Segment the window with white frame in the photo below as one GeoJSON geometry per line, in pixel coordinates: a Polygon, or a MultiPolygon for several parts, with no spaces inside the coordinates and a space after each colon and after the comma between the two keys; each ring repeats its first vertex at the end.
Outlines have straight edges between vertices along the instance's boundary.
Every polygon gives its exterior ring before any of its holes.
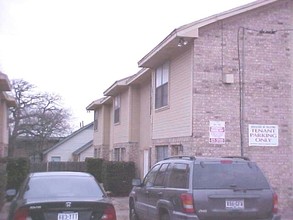
{"type": "Polygon", "coordinates": [[[117,161],[124,161],[125,159],[126,149],[124,148],[115,148],[114,151],[114,160],[117,161]]]}
{"type": "Polygon", "coordinates": [[[168,105],[168,93],[169,75],[169,64],[170,66],[169,60],[162,65],[157,68],[155,74],[155,108],[157,109],[168,105]]]}
{"type": "Polygon", "coordinates": [[[94,130],[97,131],[98,129],[98,120],[99,112],[100,111],[96,110],[94,112],[94,130]]]}
{"type": "Polygon", "coordinates": [[[52,156],[51,159],[52,162],[60,162],[61,160],[61,156],[52,156]]]}
{"type": "Polygon", "coordinates": [[[120,96],[116,96],[114,99],[114,122],[115,124],[120,122],[120,96]]]}
{"type": "Polygon", "coordinates": [[[156,151],[157,161],[160,161],[166,158],[167,156],[168,158],[168,146],[166,145],[162,145],[160,146],[156,146],[156,151]]]}

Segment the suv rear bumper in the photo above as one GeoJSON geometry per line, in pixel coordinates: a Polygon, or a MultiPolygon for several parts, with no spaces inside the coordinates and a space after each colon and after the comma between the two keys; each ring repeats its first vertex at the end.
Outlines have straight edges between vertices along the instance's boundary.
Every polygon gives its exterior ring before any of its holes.
{"type": "Polygon", "coordinates": [[[194,214],[187,214],[180,212],[178,212],[174,211],[173,214],[173,218],[170,219],[183,220],[199,220],[198,216],[194,214]]]}
{"type": "MultiPolygon", "coordinates": [[[[173,212],[173,218],[170,219],[183,220],[199,220],[198,216],[197,215],[185,214],[181,212],[173,212]]],[[[265,220],[281,220],[281,215],[277,214],[276,214],[274,215],[272,216],[274,217],[267,219],[262,219],[265,220]]]]}

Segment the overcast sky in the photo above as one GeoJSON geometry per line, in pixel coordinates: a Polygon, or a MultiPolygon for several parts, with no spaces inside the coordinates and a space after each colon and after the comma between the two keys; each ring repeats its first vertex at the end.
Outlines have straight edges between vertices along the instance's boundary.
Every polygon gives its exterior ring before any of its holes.
{"type": "Polygon", "coordinates": [[[136,63],[176,28],[203,18],[252,2],[253,0],[125,0],[0,0],[0,71],[8,75],[9,79],[23,79],[36,86],[40,91],[58,94],[63,98],[65,108],[70,109],[73,116],[72,125],[77,129],[82,121],[86,124],[93,120],[93,112],[88,113],[85,108],[93,101],[103,97],[103,92],[107,89],[117,80],[137,73],[139,69],[136,63]]]}

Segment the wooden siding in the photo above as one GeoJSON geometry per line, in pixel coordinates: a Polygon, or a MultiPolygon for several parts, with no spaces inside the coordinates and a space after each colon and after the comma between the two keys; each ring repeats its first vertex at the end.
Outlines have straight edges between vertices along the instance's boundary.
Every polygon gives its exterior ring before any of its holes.
{"type": "Polygon", "coordinates": [[[129,118],[129,142],[137,142],[139,141],[140,123],[140,90],[134,86],[130,86],[129,101],[130,105],[129,118]]]}
{"type": "Polygon", "coordinates": [[[103,135],[103,143],[101,144],[105,145],[108,145],[110,141],[110,122],[111,124],[110,118],[111,110],[111,106],[107,105],[106,105],[104,106],[103,107],[103,118],[104,116],[102,123],[103,129],[102,127],[103,135]]]}
{"type": "Polygon", "coordinates": [[[73,160],[72,155],[72,153],[91,140],[92,140],[93,136],[93,127],[91,126],[90,128],[86,129],[78,134],[74,136],[67,141],[62,144],[56,148],[47,153],[46,157],[47,159],[47,161],[51,161],[51,157],[57,156],[55,157],[61,157],[61,161],[71,161],[73,160]]]}
{"type": "Polygon", "coordinates": [[[141,150],[148,149],[151,145],[151,132],[150,134],[151,128],[151,124],[150,103],[151,83],[149,80],[147,83],[142,86],[141,85],[140,92],[140,148],[141,150]]]}
{"type": "Polygon", "coordinates": [[[89,158],[93,158],[94,156],[94,148],[92,145],[91,147],[82,152],[79,156],[79,161],[85,161],[85,159],[89,158]]]}
{"type": "Polygon", "coordinates": [[[192,58],[192,50],[190,49],[185,52],[170,62],[169,87],[169,104],[168,108],[160,110],[154,110],[153,115],[153,122],[152,135],[153,139],[173,137],[186,136],[190,136],[192,132],[192,122],[191,124],[192,116],[192,58]]]}
{"type": "Polygon", "coordinates": [[[97,111],[99,111],[98,116],[98,129],[94,131],[94,138],[93,140],[94,146],[103,145],[108,145],[110,140],[109,141],[110,133],[110,121],[111,107],[108,105],[104,105],[97,111]]]}
{"type": "Polygon", "coordinates": [[[114,124],[113,131],[113,143],[119,143],[128,142],[129,138],[129,94],[128,96],[129,90],[127,90],[121,94],[120,95],[121,104],[120,107],[120,122],[116,124],[114,124]]]}

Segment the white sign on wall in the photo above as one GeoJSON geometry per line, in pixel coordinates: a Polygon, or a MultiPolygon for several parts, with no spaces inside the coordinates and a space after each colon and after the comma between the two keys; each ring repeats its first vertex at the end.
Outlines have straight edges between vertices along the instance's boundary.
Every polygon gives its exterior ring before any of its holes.
{"type": "Polygon", "coordinates": [[[209,124],[209,143],[212,144],[225,144],[225,122],[223,121],[210,121],[209,124]]]}
{"type": "Polygon", "coordinates": [[[250,124],[249,127],[249,146],[278,146],[278,125],[264,125],[254,124],[250,124]]]}

